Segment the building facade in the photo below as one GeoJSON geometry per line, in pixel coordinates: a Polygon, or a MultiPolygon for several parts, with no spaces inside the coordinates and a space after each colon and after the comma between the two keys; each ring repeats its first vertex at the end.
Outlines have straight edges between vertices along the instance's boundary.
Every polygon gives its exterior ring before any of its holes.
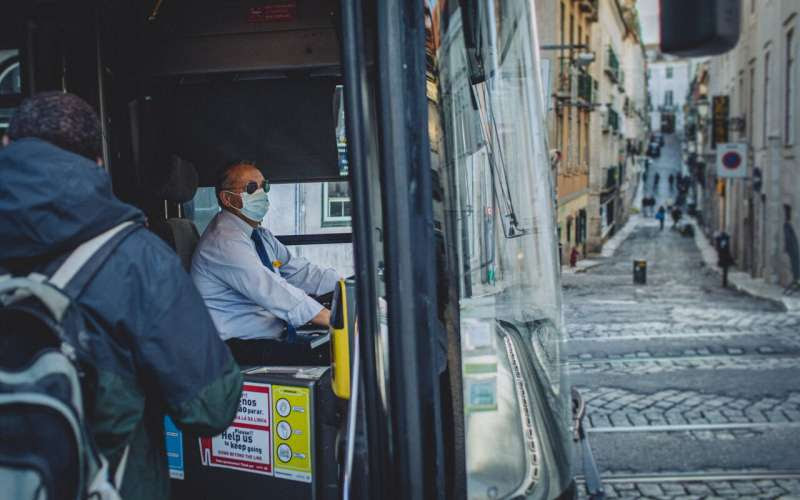
{"type": "Polygon", "coordinates": [[[635,0],[550,0],[537,2],[538,32],[544,65],[543,80],[548,91],[548,135],[554,164],[558,203],[558,223],[562,259],[565,263],[574,248],[580,256],[599,251],[602,244],[627,218],[638,183],[641,147],[649,127],[646,111],[645,59],[639,33],[635,0]]]}
{"type": "Polygon", "coordinates": [[[689,88],[691,63],[689,60],[662,54],[658,46],[646,46],[648,66],[648,87],[651,99],[650,120],[651,130],[667,134],[674,133],[682,133],[684,129],[684,107],[689,88]]]}
{"type": "Polygon", "coordinates": [[[755,1],[745,0],[742,5],[741,37],[735,49],[698,65],[694,72],[690,93],[689,143],[690,160],[702,198],[702,216],[705,229],[710,235],[723,231],[731,236],[731,248],[737,267],[769,282],[786,286],[797,279],[798,270],[796,233],[799,229],[797,210],[800,206],[800,179],[797,174],[800,160],[799,129],[800,99],[797,95],[798,77],[798,48],[800,3],[790,0],[755,1]],[[716,170],[717,143],[739,143],[747,145],[747,178],[718,178],[716,170]]]}
{"type": "Polygon", "coordinates": [[[557,199],[557,220],[562,261],[567,262],[574,248],[582,258],[587,253],[586,242],[588,230],[589,162],[591,147],[589,136],[594,101],[593,96],[596,83],[588,71],[591,55],[591,32],[593,24],[597,21],[597,1],[550,0],[537,2],[537,25],[541,50],[545,87],[549,88],[548,97],[548,136],[555,172],[557,199]]]}
{"type": "Polygon", "coordinates": [[[597,56],[592,66],[592,75],[598,81],[596,100],[597,119],[591,128],[590,137],[592,152],[590,161],[589,198],[588,208],[589,218],[588,246],[590,251],[598,251],[606,239],[624,224],[629,214],[630,206],[638,185],[641,148],[646,138],[648,126],[644,105],[646,101],[644,81],[644,53],[639,32],[637,12],[634,1],[600,0],[598,4],[598,25],[592,34],[592,43],[597,56]],[[626,84],[626,80],[631,78],[640,83],[639,88],[626,84]]]}

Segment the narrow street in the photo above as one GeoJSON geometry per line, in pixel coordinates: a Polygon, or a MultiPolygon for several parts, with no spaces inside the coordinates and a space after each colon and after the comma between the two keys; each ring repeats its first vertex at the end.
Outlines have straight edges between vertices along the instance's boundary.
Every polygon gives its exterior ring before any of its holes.
{"type": "MultiPolygon", "coordinates": [[[[612,257],[600,259],[599,264],[583,273],[563,275],[570,376],[588,404],[589,439],[604,480],[607,495],[612,498],[800,498],[800,325],[800,316],[784,312],[778,304],[721,287],[720,275],[705,265],[693,237],[683,237],[667,223],[662,232],[653,218],[638,218],[638,224],[612,257]],[[633,259],[647,260],[647,285],[632,284],[633,259]]],[[[674,195],[666,181],[670,173],[678,173],[678,144],[669,136],[660,156],[650,169],[647,194],[652,189],[654,172],[660,173],[656,209],[674,195]]]]}

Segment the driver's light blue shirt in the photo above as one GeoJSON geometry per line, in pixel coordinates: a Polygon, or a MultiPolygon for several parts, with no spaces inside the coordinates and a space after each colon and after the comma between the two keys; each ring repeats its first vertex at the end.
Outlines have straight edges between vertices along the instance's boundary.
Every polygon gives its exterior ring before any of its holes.
{"type": "Polygon", "coordinates": [[[202,297],[223,340],[235,338],[248,339],[280,338],[287,322],[298,327],[308,322],[322,310],[322,306],[307,294],[319,295],[333,291],[339,276],[334,269],[322,269],[301,257],[295,256],[266,229],[261,226],[258,230],[270,260],[279,263],[272,272],[261,262],[251,237],[253,228],[244,221],[227,211],[220,211],[210,223],[200,240],[192,260],[191,276],[202,297]]]}

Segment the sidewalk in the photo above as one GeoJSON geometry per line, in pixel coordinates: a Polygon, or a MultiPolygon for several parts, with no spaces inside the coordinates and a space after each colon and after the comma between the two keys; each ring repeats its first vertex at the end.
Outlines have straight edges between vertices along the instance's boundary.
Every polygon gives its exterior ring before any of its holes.
{"type": "Polygon", "coordinates": [[[561,270],[562,274],[573,274],[585,272],[590,269],[599,265],[603,262],[588,258],[583,258],[585,259],[578,260],[575,268],[572,268],[567,265],[563,266],[561,270]]]}
{"type": "MultiPolygon", "coordinates": [[[[783,296],[783,287],[773,284],[766,283],[763,279],[751,277],[748,273],[735,270],[730,270],[728,276],[729,285],[735,289],[753,296],[765,299],[780,304],[787,312],[800,313],[800,296],[783,296]]],[[[694,219],[686,218],[694,228],[695,241],[702,255],[704,261],[709,268],[721,274],[721,270],[717,264],[717,255],[716,251],[694,219]]]]}

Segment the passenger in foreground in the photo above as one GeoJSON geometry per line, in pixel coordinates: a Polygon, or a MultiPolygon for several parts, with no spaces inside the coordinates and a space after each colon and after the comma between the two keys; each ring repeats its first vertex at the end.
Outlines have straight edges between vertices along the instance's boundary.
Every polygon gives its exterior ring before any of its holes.
{"type": "Polygon", "coordinates": [[[215,435],[225,429],[236,414],[242,383],[241,371],[220,338],[202,301],[176,255],[157,236],[144,228],[144,215],[139,210],[118,200],[112,193],[110,179],[100,163],[101,137],[98,118],[88,104],[74,95],[54,92],[40,94],[24,101],[11,119],[4,148],[0,150],[0,267],[19,275],[49,270],[78,245],[127,220],[139,226],[123,239],[77,298],[89,321],[88,349],[98,372],[96,386],[82,392],[95,395],[86,401],[89,429],[113,471],[121,461],[124,449],[130,444],[121,492],[124,499],[168,499],[169,483],[164,440],[164,414],[169,415],[180,428],[205,435],[215,435]]]}
{"type": "Polygon", "coordinates": [[[227,342],[239,362],[250,364],[303,364],[302,349],[286,344],[285,338],[307,322],[323,328],[329,327],[330,311],[310,296],[332,292],[339,277],[335,270],[320,268],[302,257],[294,256],[261,223],[269,207],[268,184],[256,166],[248,162],[238,162],[228,166],[221,172],[216,185],[217,198],[222,209],[211,222],[201,238],[192,261],[191,275],[204,300],[221,335],[227,342]]]}

